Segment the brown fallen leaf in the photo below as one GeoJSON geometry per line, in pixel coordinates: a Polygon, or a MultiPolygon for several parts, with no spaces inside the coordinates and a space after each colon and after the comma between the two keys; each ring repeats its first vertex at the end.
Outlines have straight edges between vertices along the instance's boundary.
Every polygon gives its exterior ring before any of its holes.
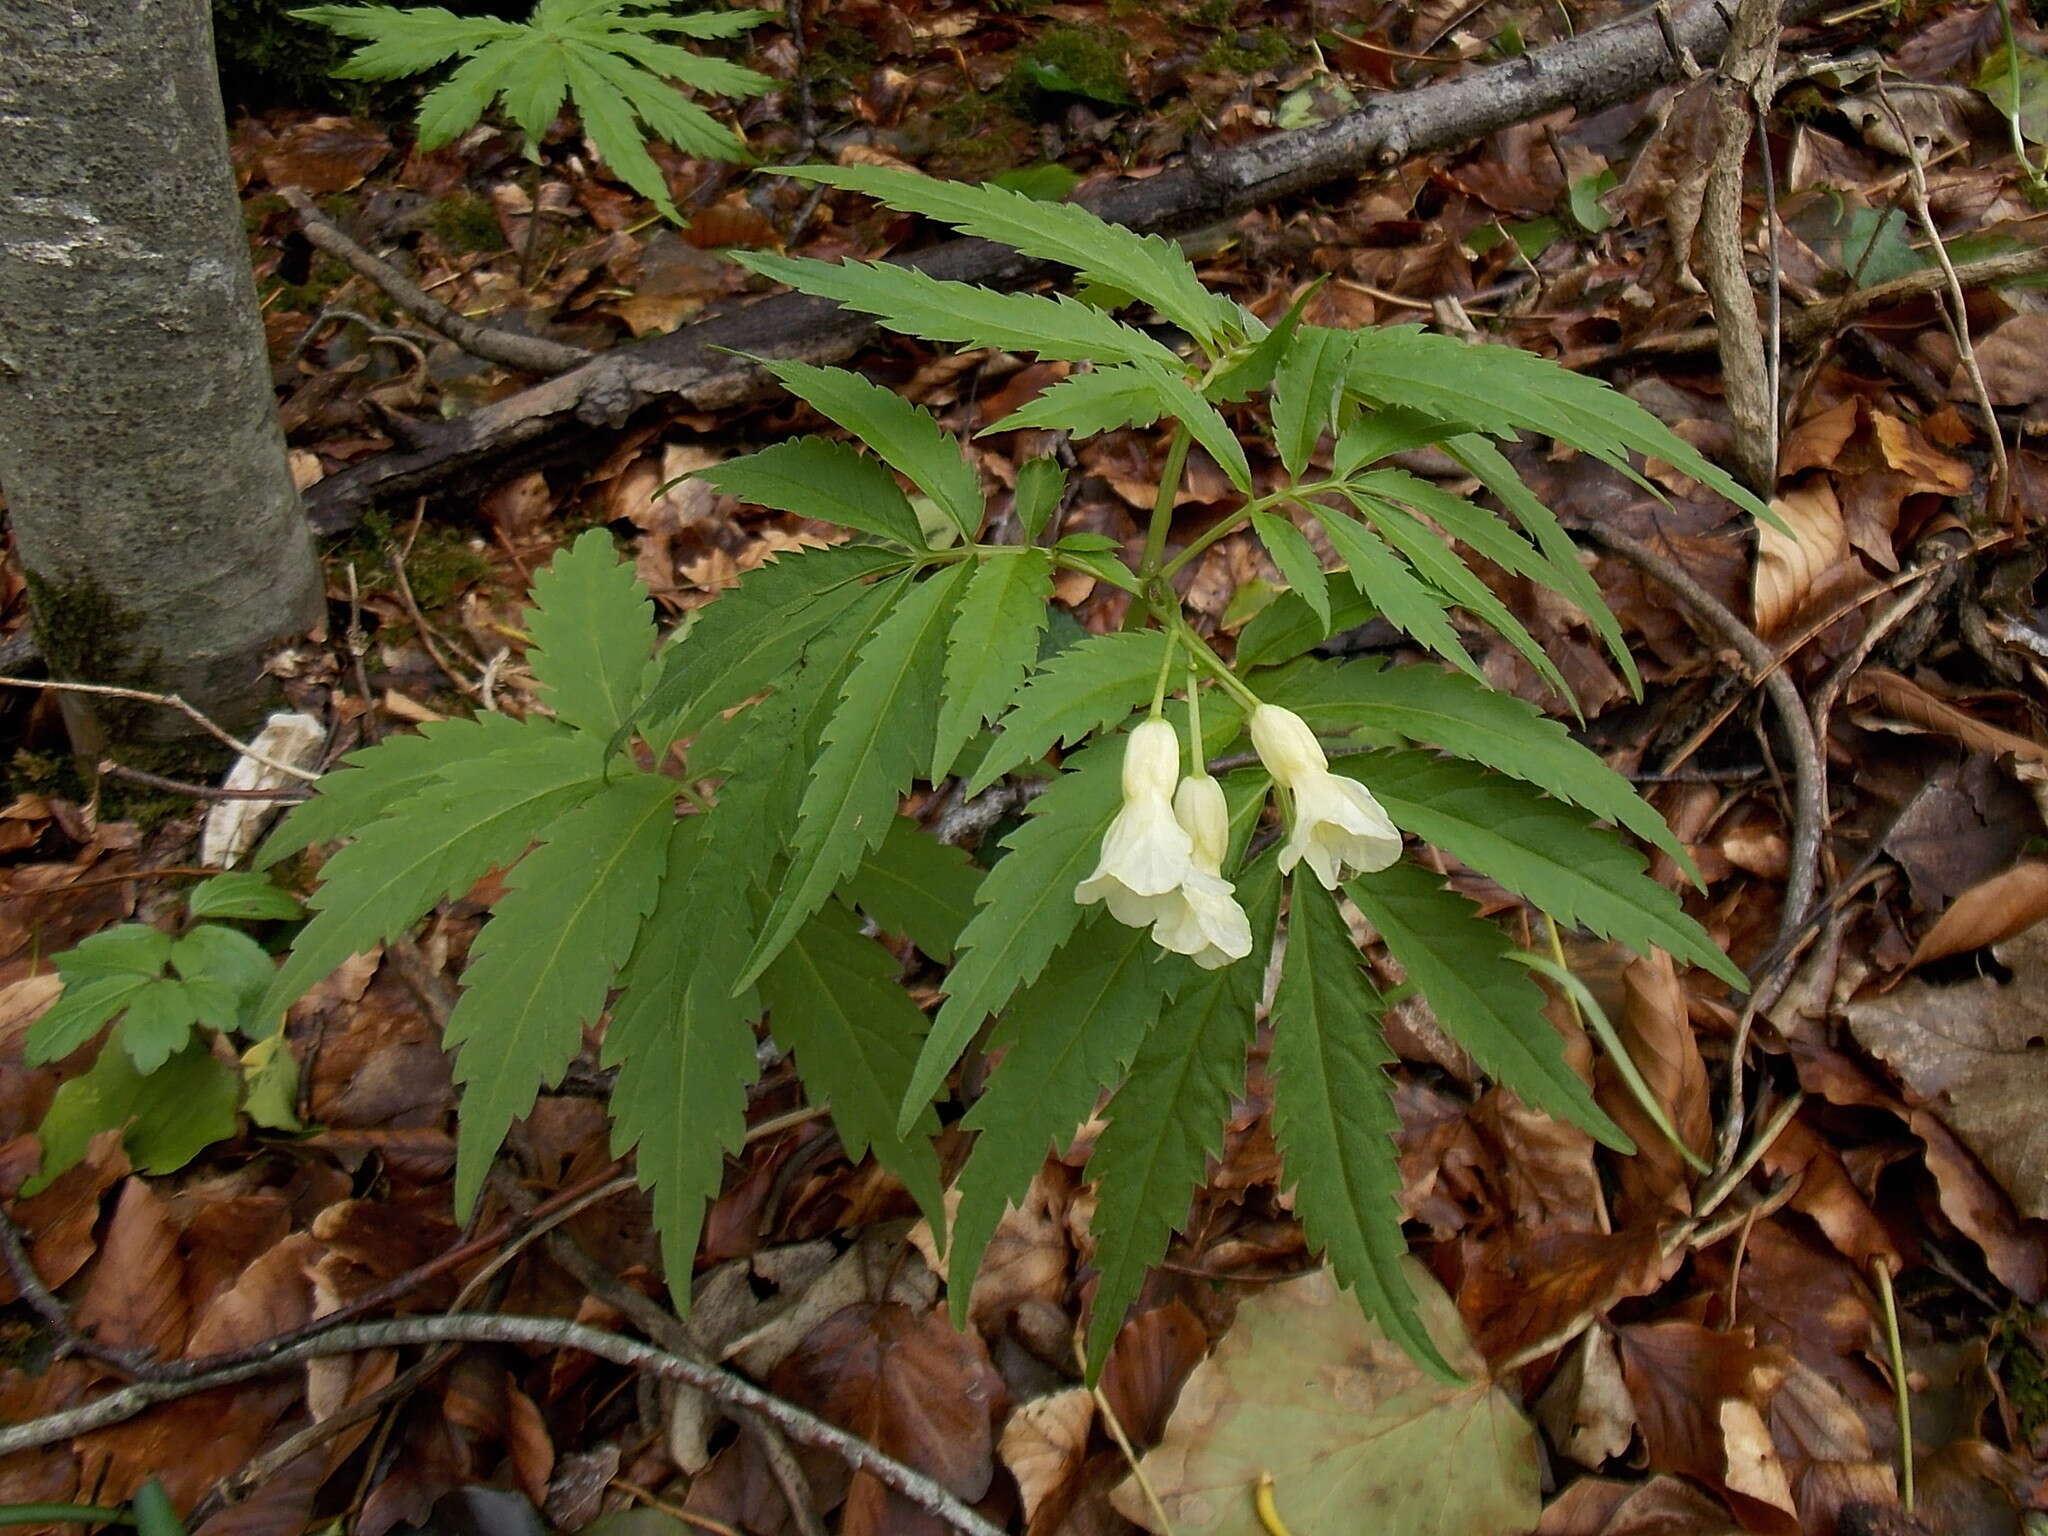
{"type": "Polygon", "coordinates": [[[1846,690],[1851,699],[1873,698],[1886,713],[1915,727],[1957,740],[1972,748],[1996,754],[2009,753],[2027,762],[2048,764],[2048,746],[1981,721],[1897,673],[1878,668],[1864,668],[1846,690]]]}
{"type": "MultiPolygon", "coordinates": [[[[2030,405],[2048,389],[2039,361],[2048,347],[2048,314],[2017,314],[1975,344],[1977,360],[1991,404],[2014,407],[2030,405]]],[[[1965,401],[1974,398],[1974,387],[1965,370],[1959,365],[1950,381],[1950,398],[1965,401]]]]}
{"type": "Polygon", "coordinates": [[[2009,984],[1986,978],[1943,988],[1912,979],[1884,996],[1851,1003],[1843,1010],[1851,1031],[1864,1048],[1884,1061],[1913,1093],[1929,1100],[1945,1094],[1944,1119],[2029,1217],[2048,1218],[2048,1121],[2040,1112],[2048,1093],[2048,929],[2037,926],[1992,950],[2013,974],[2009,984]]]}
{"type": "Polygon", "coordinates": [[[1598,1323],[1585,1332],[1545,1388],[1537,1404],[1537,1418],[1558,1453],[1593,1471],[1627,1452],[1636,1430],[1636,1413],[1622,1373],[1612,1333],[1598,1323]]]}
{"type": "Polygon", "coordinates": [[[1639,1415],[1648,1465],[1655,1470],[1685,1474],[1726,1495],[1747,1528],[1795,1535],[1798,1529],[1789,1486],[1761,1415],[1793,1361],[1783,1350],[1757,1347],[1748,1329],[1716,1330],[1683,1320],[1621,1326],[1617,1332],[1625,1380],[1639,1415]]]}
{"type": "Polygon", "coordinates": [[[1823,577],[1850,552],[1846,524],[1834,487],[1825,478],[1815,478],[1772,499],[1770,505],[1785,525],[1785,532],[1761,522],[1753,582],[1752,611],[1757,633],[1767,636],[1785,626],[1823,577]]]}
{"type": "Polygon", "coordinates": [[[1022,1403],[1004,1426],[998,1448],[1000,1457],[1017,1484],[1026,1517],[1026,1536],[1047,1536],[1058,1529],[1074,1497],[1076,1480],[1086,1459],[1089,1435],[1094,1415],[1094,1396],[1086,1387],[1075,1387],[1022,1403]]]}
{"type": "Polygon", "coordinates": [[[1743,1527],[1732,1521],[1723,1505],[1681,1478],[1661,1474],[1645,1482],[1584,1478],[1574,1483],[1545,1510],[1535,1536],[1742,1536],[1743,1527]]]}
{"type": "MultiPolygon", "coordinates": [[[[1458,1531],[1464,1536],[1527,1531],[1537,1521],[1540,1473],[1534,1429],[1488,1376],[1445,1294],[1414,1259],[1402,1259],[1424,1323],[1464,1383],[1448,1386],[1429,1377],[1370,1321],[1324,1270],[1262,1290],[1241,1305],[1235,1323],[1185,1387],[1161,1445],[1143,1459],[1143,1470],[1181,1536],[1264,1536],[1252,1494],[1262,1474],[1274,1478],[1276,1504],[1292,1530],[1308,1533],[1357,1530],[1366,1511],[1378,1532],[1458,1531]]],[[[1112,1501],[1127,1518],[1157,1533],[1157,1522],[1134,1482],[1125,1482],[1112,1501]]]]}
{"type": "Polygon", "coordinates": [[[130,1178],[121,1191],[113,1217],[74,1319],[78,1327],[92,1331],[100,1342],[117,1347],[146,1349],[162,1358],[173,1358],[184,1348],[190,1323],[184,1283],[184,1265],[178,1251],[178,1233],[165,1204],[141,1178],[130,1178]]]}
{"type": "Polygon", "coordinates": [[[1907,965],[1915,968],[1932,960],[1996,944],[2020,934],[2048,916],[2048,861],[2027,860],[1970,888],[1957,897],[1917,945],[1907,965]]]}

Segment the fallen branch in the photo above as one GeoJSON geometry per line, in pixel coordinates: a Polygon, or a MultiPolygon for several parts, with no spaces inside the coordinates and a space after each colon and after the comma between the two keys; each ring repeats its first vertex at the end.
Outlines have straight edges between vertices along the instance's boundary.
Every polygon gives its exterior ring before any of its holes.
{"type": "MultiPolygon", "coordinates": [[[[1279,199],[1399,164],[1412,155],[1450,148],[1568,105],[1588,112],[1635,96],[1679,70],[1666,35],[1697,55],[1719,54],[1728,29],[1720,7],[1696,0],[1674,19],[1646,13],[1439,84],[1387,95],[1326,125],[1274,135],[1228,151],[1198,157],[1149,178],[1121,180],[1088,201],[1094,212],[1136,230],[1180,234],[1279,199]]],[[[340,532],[376,501],[437,489],[467,477],[494,479],[570,455],[593,427],[618,428],[650,404],[697,411],[725,408],[768,391],[770,381],[731,351],[830,363],[851,356],[877,332],[872,320],[811,296],[783,293],[645,341],[613,348],[550,380],[449,423],[426,428],[420,447],[389,451],[331,475],[310,489],[304,500],[316,530],[340,532]]],[[[951,240],[910,257],[903,263],[943,279],[1006,287],[1036,279],[1048,269],[1003,246],[980,240],[951,240]]],[[[1781,20],[1796,23],[1822,10],[1821,0],[1786,0],[1781,20]]]]}
{"type": "Polygon", "coordinates": [[[539,337],[524,336],[468,319],[430,296],[396,268],[362,248],[322,214],[307,195],[292,186],[278,191],[294,210],[309,243],[335,257],[376,286],[404,310],[470,354],[526,372],[547,375],[558,374],[586,362],[593,356],[588,350],[539,337]]]}
{"type": "Polygon", "coordinates": [[[729,1405],[757,1413],[798,1442],[829,1451],[967,1536],[1003,1536],[1001,1531],[936,1482],[846,1432],[718,1367],[706,1366],[636,1340],[569,1321],[537,1317],[458,1313],[445,1316],[350,1325],[255,1360],[175,1382],[138,1381],[87,1404],[0,1429],[0,1457],[48,1445],[131,1419],[154,1405],[216,1387],[230,1386],[317,1358],[376,1349],[447,1343],[497,1343],[551,1349],[577,1349],[622,1366],[688,1384],[729,1405]]]}

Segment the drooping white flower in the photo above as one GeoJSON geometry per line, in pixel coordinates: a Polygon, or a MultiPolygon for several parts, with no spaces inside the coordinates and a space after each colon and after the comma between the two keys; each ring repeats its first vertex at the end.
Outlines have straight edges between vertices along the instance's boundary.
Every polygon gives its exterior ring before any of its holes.
{"type": "Polygon", "coordinates": [[[1234,885],[1221,876],[1221,863],[1228,846],[1228,812],[1223,792],[1216,780],[1202,772],[1182,780],[1173,802],[1176,818],[1190,836],[1192,851],[1189,870],[1174,894],[1174,904],[1154,921],[1153,937],[1165,950],[1189,956],[1204,969],[1216,969],[1249,955],[1253,941],[1246,913],[1234,897],[1234,885]]]}
{"type": "Polygon", "coordinates": [[[1279,855],[1279,868],[1286,873],[1305,860],[1325,889],[1337,889],[1346,871],[1371,873],[1396,862],[1402,849],[1402,836],[1373,795],[1357,781],[1329,772],[1327,757],[1306,723],[1290,710],[1262,704],[1251,713],[1250,729],[1255,750],[1273,777],[1293,798],[1293,825],[1279,855]]]}
{"type": "Polygon", "coordinates": [[[1151,719],[1136,727],[1128,736],[1122,768],[1123,805],[1104,838],[1096,871],[1075,887],[1075,900],[1084,905],[1105,900],[1114,918],[1130,926],[1145,926],[1173,909],[1178,889],[1192,867],[1193,840],[1174,815],[1173,795],[1180,768],[1180,742],[1174,728],[1164,720],[1151,719]]]}

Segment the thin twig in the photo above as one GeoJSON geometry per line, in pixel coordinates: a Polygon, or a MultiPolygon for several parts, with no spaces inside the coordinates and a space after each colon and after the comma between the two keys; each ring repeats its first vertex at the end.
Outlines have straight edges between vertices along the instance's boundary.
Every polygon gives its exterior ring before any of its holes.
{"type": "Polygon", "coordinates": [[[259,789],[233,789],[217,786],[194,784],[140,770],[110,759],[98,763],[97,771],[103,776],[205,801],[260,801],[272,803],[295,803],[311,798],[309,791],[285,788],[259,789]]]}
{"type": "Polygon", "coordinates": [[[1876,93],[1908,153],[1909,185],[1916,214],[1930,242],[1947,286],[1948,306],[1937,307],[1954,342],[1984,420],[1994,460],[1989,510],[1994,519],[2005,520],[2011,503],[2011,469],[2000,424],[1997,420],[1969,333],[1967,301],[1963,285],[1930,208],[1924,167],[1910,130],[1888,96],[1881,72],[1876,78],[1876,93]]]}
{"type": "Polygon", "coordinates": [[[148,1358],[141,1353],[101,1344],[75,1326],[66,1307],[42,1281],[18,1226],[0,1204],[0,1255],[22,1301],[41,1319],[58,1341],[59,1355],[72,1354],[104,1364],[131,1376],[148,1358]]]}
{"type": "Polygon", "coordinates": [[[306,194],[294,187],[278,189],[297,215],[306,238],[312,245],[334,256],[374,284],[409,314],[474,356],[531,373],[550,375],[566,372],[590,360],[589,350],[537,337],[524,336],[476,322],[432,298],[402,272],[360,247],[322,214],[306,194]]]}
{"type": "Polygon", "coordinates": [[[720,1368],[704,1366],[648,1344],[577,1323],[552,1318],[467,1313],[349,1325],[253,1360],[175,1382],[137,1382],[84,1405],[0,1429],[0,1456],[45,1446],[128,1420],[156,1404],[255,1379],[313,1359],[368,1350],[445,1343],[491,1343],[583,1351],[609,1362],[694,1386],[722,1402],[754,1410],[773,1421],[795,1440],[832,1453],[968,1536],[1004,1536],[1001,1531],[936,1482],[846,1432],[720,1368]]]}
{"type": "Polygon", "coordinates": [[[1732,647],[1751,671],[1762,680],[1780,716],[1793,754],[1792,838],[1780,934],[1791,931],[1804,916],[1811,903],[1817,879],[1820,842],[1827,816],[1825,772],[1808,713],[1796,686],[1779,665],[1779,658],[1745,623],[1674,561],[1625,535],[1603,527],[1581,524],[1578,530],[1664,585],[1720,638],[1732,647]]]}
{"type": "Polygon", "coordinates": [[[184,714],[217,740],[240,755],[274,770],[307,783],[318,782],[317,773],[271,759],[230,734],[200,711],[177,695],[103,684],[29,679],[0,676],[0,686],[119,699],[152,704],[174,709],[184,714]]]}

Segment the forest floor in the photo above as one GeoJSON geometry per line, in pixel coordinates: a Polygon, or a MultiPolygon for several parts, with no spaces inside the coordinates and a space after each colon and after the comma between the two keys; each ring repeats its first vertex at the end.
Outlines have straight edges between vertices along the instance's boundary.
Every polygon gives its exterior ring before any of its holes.
{"type": "MultiPolygon", "coordinates": [[[[769,1067],[705,1228],[689,1323],[668,1315],[646,1203],[612,1158],[596,1053],[524,1123],[475,1222],[450,1214],[455,1090],[438,1036],[495,881],[440,909],[417,938],[350,961],[291,1014],[300,1135],[244,1129],[173,1171],[147,1171],[114,1134],[41,1194],[13,1200],[7,1300],[30,1265],[51,1290],[0,1313],[0,1425],[88,1403],[122,1373],[65,1348],[80,1339],[169,1360],[242,1352],[344,1307],[368,1319],[493,1311],[622,1330],[717,1361],[937,1480],[1002,1528],[1031,1533],[1421,1530],[1514,1475],[1503,1413],[1538,1426],[1546,1536],[1670,1532],[2008,1532],[2048,1523],[2048,829],[2048,613],[2041,605],[2048,495],[2048,277],[1971,282],[1972,263],[2040,247],[2048,190],[2013,151],[2048,142],[2048,35],[1990,5],[1854,6],[1787,32],[1761,160],[1751,149],[1740,259],[1787,313],[1925,272],[1937,279],[1786,345],[1778,379],[1777,534],[1653,462],[1654,494],[1584,458],[1526,443],[1515,460],[1545,502],[1622,540],[1587,552],[1647,681],[1639,702],[1576,610],[1477,562],[1576,690],[1587,718],[1567,722],[1665,814],[1706,877],[1686,905],[1759,985],[1749,1011],[1708,975],[1567,932],[1554,936],[1694,1151],[1756,1150],[1717,1185],[1655,1142],[1623,1159],[1495,1088],[1413,1000],[1393,1013],[1406,1229],[1491,1371],[1453,1391],[1382,1361],[1344,1390],[1297,1366],[1371,1352],[1327,1318],[1271,1135],[1259,1053],[1224,1147],[1092,1394],[1073,1357],[1091,1280],[1086,1131],[1006,1218],[956,1334],[932,1242],[902,1190],[806,1112],[787,1062],[769,1067]],[[1812,877],[1812,916],[1779,939],[1788,886],[1812,877]],[[1969,289],[1956,327],[1943,259],[1969,289]]],[[[597,350],[672,331],[768,287],[720,254],[731,247],[874,259],[934,241],[934,231],[864,201],[655,150],[688,222],[675,228],[603,172],[565,118],[535,173],[494,127],[423,154],[407,126],[308,107],[239,117],[232,140],[293,466],[306,487],[532,382],[460,352],[302,234],[286,186],[463,316],[597,350]]],[[[937,1532],[946,1526],[828,1453],[741,1429],[697,1393],[574,1350],[500,1342],[336,1354],[0,1458],[0,1502],[121,1503],[153,1475],[207,1533],[388,1532],[937,1532]]],[[[1063,198],[1488,66],[1608,19],[1569,0],[852,3],[765,25],[733,52],[787,85],[737,115],[761,160],[901,165],[1063,198]]],[[[1650,84],[1622,106],[1550,115],[1201,228],[1183,240],[1208,283],[1274,320],[1315,283],[1306,318],[1339,328],[1409,322],[1537,351],[1607,378],[1722,463],[1740,452],[1695,270],[1687,196],[1708,156],[1698,91],[1650,84]]],[[[280,662],[287,694],[333,729],[326,757],[449,714],[533,705],[520,628],[530,575],[581,529],[608,527],[672,623],[778,552],[843,535],[675,477],[818,424],[787,398],[722,409],[644,411],[579,453],[368,513],[324,545],[333,632],[280,662]]],[[[117,777],[80,784],[46,695],[2,699],[8,797],[0,812],[0,1190],[21,1188],[54,1090],[90,1058],[26,1067],[24,1032],[58,989],[47,958],[116,921],[173,912],[208,803],[117,777]]],[[[856,360],[974,443],[986,482],[1010,486],[1039,434],[972,437],[1058,378],[1065,366],[886,340],[856,360]]],[[[1162,434],[1122,430],[1078,446],[1067,527],[1138,547],[1161,469],[1162,434]]],[[[1186,571],[1187,601],[1225,637],[1271,599],[1279,574],[1238,534],[1186,571]]],[[[1464,639],[1496,685],[1565,716],[1521,656],[1475,627],[1464,639]]],[[[1174,534],[1191,540],[1237,500],[1197,456],[1174,534]]],[[[1080,628],[1116,625],[1123,595],[1068,572],[1057,597],[1080,628]]],[[[1514,898],[1454,869],[1453,881],[1539,949],[1553,940],[1514,898]]],[[[23,581],[0,564],[7,626],[25,624],[23,581]]],[[[1407,466],[1459,490],[1458,465],[1423,451],[1407,466]]],[[[1637,1113],[1603,1065],[1600,1102],[1637,1113]]]]}

